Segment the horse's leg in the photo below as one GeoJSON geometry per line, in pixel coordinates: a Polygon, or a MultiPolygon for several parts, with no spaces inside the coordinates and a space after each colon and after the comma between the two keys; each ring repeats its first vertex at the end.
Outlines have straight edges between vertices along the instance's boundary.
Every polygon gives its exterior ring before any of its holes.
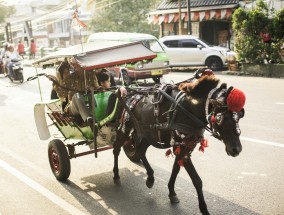
{"type": "Polygon", "coordinates": [[[192,181],[194,186],[196,189],[198,197],[199,203],[199,207],[202,214],[207,215],[209,214],[206,203],[205,202],[203,193],[202,188],[202,181],[197,172],[193,164],[191,159],[189,158],[185,163],[184,161],[184,166],[192,181]]]}
{"type": "Polygon", "coordinates": [[[120,179],[118,165],[118,159],[121,149],[121,148],[123,144],[126,139],[126,135],[121,132],[118,132],[117,134],[117,138],[113,145],[114,164],[113,171],[114,175],[113,179],[115,184],[116,183],[119,183],[120,179]]]}
{"type": "Polygon", "coordinates": [[[175,192],[174,187],[177,176],[180,170],[180,167],[177,161],[177,159],[176,157],[173,165],[171,176],[168,184],[169,194],[169,196],[171,203],[178,203],[179,201],[179,200],[175,192]]]}
{"type": "Polygon", "coordinates": [[[147,148],[150,146],[145,142],[141,144],[142,148],[139,148],[141,155],[141,159],[145,168],[147,172],[148,178],[147,176],[146,184],[148,188],[152,188],[154,184],[155,179],[154,178],[154,172],[149,163],[146,157],[146,154],[147,148]]]}

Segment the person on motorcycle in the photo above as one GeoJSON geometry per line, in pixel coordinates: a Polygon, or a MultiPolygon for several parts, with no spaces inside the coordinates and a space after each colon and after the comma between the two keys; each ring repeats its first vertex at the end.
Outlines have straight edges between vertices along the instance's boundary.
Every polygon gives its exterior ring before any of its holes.
{"type": "Polygon", "coordinates": [[[3,43],[1,51],[1,55],[2,67],[2,72],[5,76],[6,78],[8,74],[7,71],[6,66],[5,55],[7,51],[8,47],[8,43],[6,42],[4,43],[3,43]]]}
{"type": "Polygon", "coordinates": [[[7,50],[5,54],[5,58],[6,66],[8,70],[8,74],[11,79],[15,79],[15,74],[13,70],[13,64],[12,60],[15,59],[19,59],[20,57],[20,56],[16,50],[15,52],[14,46],[13,44],[9,44],[7,50]]]}

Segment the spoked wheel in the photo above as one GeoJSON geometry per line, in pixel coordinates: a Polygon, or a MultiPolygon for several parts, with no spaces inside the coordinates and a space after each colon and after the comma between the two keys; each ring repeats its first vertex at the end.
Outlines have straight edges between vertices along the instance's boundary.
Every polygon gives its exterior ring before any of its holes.
{"type": "Polygon", "coordinates": [[[139,162],[140,160],[140,156],[137,149],[138,146],[137,139],[135,132],[133,132],[129,140],[127,140],[125,144],[123,146],[124,151],[126,155],[131,161],[135,162],[139,162]]]}
{"type": "Polygon", "coordinates": [[[71,169],[70,166],[70,162],[68,153],[64,144],[61,140],[57,139],[56,139],[49,141],[48,150],[48,154],[50,166],[53,173],[57,180],[62,181],[63,181],[67,180],[70,174],[71,169]]]}

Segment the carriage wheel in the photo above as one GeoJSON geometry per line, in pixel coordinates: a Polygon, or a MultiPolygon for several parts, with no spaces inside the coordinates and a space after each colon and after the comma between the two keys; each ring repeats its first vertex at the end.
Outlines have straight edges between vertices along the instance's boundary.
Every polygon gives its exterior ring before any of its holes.
{"type": "Polygon", "coordinates": [[[70,166],[70,162],[68,153],[66,148],[64,144],[61,140],[57,139],[56,139],[49,141],[48,150],[48,154],[50,166],[53,173],[57,180],[62,181],[63,181],[67,180],[70,174],[71,169],[70,166]]]}
{"type": "Polygon", "coordinates": [[[137,150],[138,145],[137,140],[137,138],[135,132],[133,132],[131,138],[128,140],[126,142],[123,146],[124,151],[126,155],[131,161],[135,162],[139,162],[140,160],[140,155],[137,150]]]}

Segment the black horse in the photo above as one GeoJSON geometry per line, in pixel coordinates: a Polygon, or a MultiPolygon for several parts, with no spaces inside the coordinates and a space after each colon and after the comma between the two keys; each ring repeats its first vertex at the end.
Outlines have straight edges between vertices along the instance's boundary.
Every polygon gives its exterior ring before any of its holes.
{"type": "Polygon", "coordinates": [[[244,105],[245,97],[242,92],[232,87],[228,88],[225,83],[218,87],[219,81],[213,73],[203,72],[195,75],[195,77],[182,83],[174,85],[160,85],[160,87],[151,91],[143,91],[137,92],[132,97],[128,99],[128,104],[122,115],[120,127],[118,129],[118,133],[113,152],[114,156],[114,181],[118,182],[120,178],[118,166],[118,158],[122,145],[128,157],[133,161],[137,161],[141,159],[147,171],[147,176],[146,184],[150,189],[154,183],[154,172],[146,158],[146,150],[151,145],[157,148],[163,149],[173,147],[173,151],[176,156],[168,186],[169,190],[169,197],[172,203],[177,203],[179,201],[175,192],[174,185],[181,166],[184,166],[190,177],[197,191],[199,202],[199,207],[202,214],[209,214],[204,198],[202,188],[202,181],[194,167],[190,156],[198,142],[202,144],[201,150],[205,143],[203,136],[204,131],[207,130],[215,137],[224,142],[227,154],[234,157],[238,155],[242,149],[241,143],[239,138],[240,132],[238,124],[239,119],[244,116],[244,105]]]}

